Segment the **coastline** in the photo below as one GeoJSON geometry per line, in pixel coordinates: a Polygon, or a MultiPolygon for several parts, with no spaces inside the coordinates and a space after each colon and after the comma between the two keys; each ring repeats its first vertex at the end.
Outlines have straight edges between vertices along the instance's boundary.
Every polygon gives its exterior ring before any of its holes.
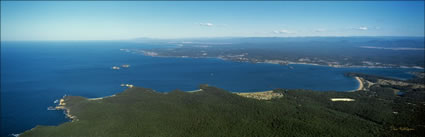
{"type": "Polygon", "coordinates": [[[67,107],[66,106],[65,100],[67,96],[65,96],[61,99],[60,100],[59,105],[54,108],[57,110],[64,110],[64,114],[65,114],[67,118],[71,119],[71,122],[78,121],[78,119],[76,118],[77,117],[70,114],[70,109],[67,107]]]}
{"type": "Polygon", "coordinates": [[[91,101],[94,100],[99,100],[110,97],[114,97],[115,95],[116,94],[108,96],[107,96],[95,98],[90,98],[86,99],[91,101]]]}
{"type": "Polygon", "coordinates": [[[365,89],[364,88],[363,81],[360,77],[356,76],[354,78],[356,79],[359,84],[358,88],[354,90],[349,91],[349,92],[353,92],[361,90],[365,89]]]}
{"type": "MultiPolygon", "coordinates": [[[[254,99],[262,101],[267,101],[278,98],[281,98],[285,96],[284,94],[276,92],[273,91],[275,90],[268,90],[266,91],[243,92],[234,92],[228,91],[233,94],[241,97],[254,99]]],[[[79,120],[76,116],[72,115],[71,114],[71,110],[68,106],[67,101],[73,96],[69,96],[65,95],[59,100],[59,104],[54,108],[57,110],[64,110],[64,113],[67,118],[71,119],[70,123],[71,122],[79,121],[79,120]]],[[[345,92],[353,92],[365,89],[363,82],[365,80],[358,76],[354,76],[356,77],[352,77],[359,83],[359,85],[356,90],[344,91],[345,92]]],[[[111,97],[116,97],[116,94],[115,94],[107,96],[94,98],[85,98],[85,100],[89,101],[93,101],[100,100],[111,97]]],[[[351,98],[332,98],[329,100],[333,102],[338,101],[350,101],[348,102],[355,101],[355,100],[351,98]]],[[[205,91],[201,88],[201,89],[186,91],[183,92],[190,93],[195,93],[205,91]]],[[[157,92],[163,94],[167,94],[167,92],[157,92]]],[[[15,134],[18,136],[23,133],[18,133],[20,134],[15,134]]],[[[130,89],[129,87],[125,90],[130,89]]],[[[36,127],[33,128],[29,130],[32,130],[36,127]]]]}
{"type": "MultiPolygon", "coordinates": [[[[357,100],[356,96],[350,95],[344,96],[332,94],[311,94],[313,91],[296,91],[278,90],[272,91],[272,90],[256,92],[250,92],[246,93],[242,92],[232,92],[233,96],[227,93],[221,92],[213,92],[217,90],[221,91],[221,89],[215,88],[201,88],[201,91],[197,90],[192,91],[200,92],[205,91],[206,94],[198,94],[199,96],[195,95],[192,93],[187,93],[183,96],[199,97],[201,98],[185,98],[188,99],[199,99],[192,102],[181,102],[181,104],[186,106],[189,103],[195,103],[199,100],[203,100],[210,95],[214,99],[209,103],[214,103],[218,101],[230,104],[234,108],[230,109],[224,109],[231,114],[235,110],[251,110],[246,112],[247,113],[252,114],[253,117],[260,115],[264,112],[274,113],[276,109],[281,107],[283,105],[288,108],[281,109],[281,111],[286,111],[287,109],[300,110],[308,109],[314,106],[314,108],[307,112],[316,112],[311,110],[316,110],[316,105],[321,103],[314,101],[317,100],[323,103],[324,102],[352,102],[357,100]],[[273,93],[280,96],[267,98],[264,96],[241,96],[244,95],[269,95],[273,93]],[[264,108],[258,110],[252,111],[252,106],[256,106],[252,103],[260,103],[257,107],[264,108]],[[241,103],[237,105],[232,104],[239,101],[237,100],[241,100],[241,103]],[[326,97],[323,99],[318,99],[318,97],[326,97]],[[230,99],[236,101],[225,101],[230,99]],[[307,100],[312,98],[315,100],[307,100]],[[271,106],[263,106],[267,104],[271,106]],[[263,110],[268,107],[270,109],[263,110]],[[281,104],[275,104],[277,103],[283,103],[281,104]]],[[[113,111],[100,111],[100,112],[92,107],[84,107],[87,105],[93,106],[92,105],[100,103],[121,103],[116,100],[111,102],[95,101],[87,101],[88,98],[73,96],[67,96],[60,100],[60,105],[67,109],[68,113],[71,111],[67,107],[72,109],[74,115],[78,116],[80,120],[69,121],[60,128],[62,129],[53,129],[56,127],[50,127],[50,129],[33,128],[38,131],[29,132],[32,134],[22,133],[22,136],[41,135],[47,131],[67,131],[65,132],[55,132],[58,133],[70,134],[66,132],[74,133],[85,128],[77,128],[72,129],[72,127],[85,127],[102,122],[106,122],[102,118],[92,121],[93,116],[104,116],[101,114],[113,112],[109,114],[118,114],[123,111],[121,105],[107,104],[114,108],[120,108],[113,111]],[[80,114],[87,114],[78,112],[76,111],[84,112],[88,112],[85,110],[89,110],[93,115],[88,117],[80,114]],[[87,123],[93,124],[88,126],[87,123]],[[79,104],[81,105],[74,105],[79,104]]],[[[122,105],[126,105],[132,101],[134,101],[142,105],[149,106],[147,109],[142,107],[137,109],[153,110],[152,112],[159,111],[151,108],[155,108],[159,106],[145,105],[146,102],[152,102],[156,100],[161,102],[162,97],[151,94],[153,90],[135,87],[135,89],[130,92],[126,92],[132,94],[121,94],[124,96],[117,95],[112,97],[121,100],[127,101],[122,105]],[[153,99],[151,100],[146,100],[139,102],[135,101],[139,99],[139,96],[142,99],[153,99]],[[129,98],[122,98],[124,97],[131,97],[129,98]],[[160,97],[158,98],[151,98],[153,97],[160,97]],[[141,94],[134,94],[139,93],[141,94]]],[[[135,111],[125,115],[117,115],[121,117],[113,117],[113,120],[121,120],[124,118],[127,120],[133,120],[128,118],[132,118],[131,116],[140,115],[139,111],[135,111]]],[[[160,114],[169,114],[169,104],[175,104],[166,102],[168,103],[163,103],[165,108],[160,106],[163,113],[160,114]]],[[[172,94],[176,99],[171,98],[170,100],[176,102],[180,101],[182,94],[172,94]]],[[[93,136],[95,134],[87,134],[95,129],[90,129],[83,132],[89,136],[93,136]]],[[[106,105],[99,104],[95,106],[101,109],[106,105]]],[[[217,108],[225,107],[229,105],[218,104],[217,108]]],[[[123,122],[117,127],[121,127],[127,124],[127,122],[123,122]]],[[[199,112],[190,110],[192,115],[195,115],[199,112]]],[[[329,113],[329,118],[333,117],[335,113],[329,113]]],[[[221,115],[223,111],[219,111],[215,114],[221,115]]],[[[128,133],[135,130],[128,130],[124,133],[128,133]]],[[[75,134],[72,136],[80,136],[83,134],[75,134]]],[[[55,134],[58,136],[64,136],[64,134],[55,134]]],[[[97,126],[101,129],[106,129],[101,126],[97,126]]],[[[206,116],[210,113],[202,113],[206,116]]],[[[361,99],[357,102],[363,103],[361,99]]],[[[162,96],[164,94],[158,91],[162,96]]],[[[358,103],[349,103],[355,105],[358,103]]],[[[245,112],[239,114],[245,115],[245,112]]],[[[242,119],[245,117],[236,117],[242,119]]],[[[111,130],[109,128],[103,131],[111,130]]],[[[142,119],[134,119],[139,121],[142,119]]],[[[174,124],[178,126],[180,123],[174,124]]],[[[264,124],[270,125],[268,122],[264,124]]],[[[235,117],[228,117],[231,119],[235,117]]],[[[151,104],[157,104],[155,102],[151,104]]],[[[192,108],[198,108],[197,106],[192,108]]],[[[329,112],[325,110],[323,112],[329,112]]],[[[344,119],[344,116],[340,117],[344,119]]],[[[191,117],[187,118],[191,120],[191,117]]],[[[263,117],[267,119],[269,117],[263,117]]],[[[106,134],[101,136],[107,136],[106,134]]],[[[364,120],[360,118],[359,120],[364,120]]],[[[112,96],[105,96],[110,97],[112,96]]]]}
{"type": "Polygon", "coordinates": [[[170,58],[210,58],[223,60],[228,61],[242,62],[259,63],[269,64],[286,65],[298,64],[305,65],[321,66],[325,67],[340,68],[393,68],[408,69],[412,69],[425,70],[425,68],[418,66],[376,66],[348,65],[330,65],[314,63],[302,62],[287,61],[279,60],[280,62],[273,62],[273,60],[256,61],[242,60],[237,60],[220,56],[216,57],[201,57],[181,56],[168,56],[160,55],[157,53],[153,54],[149,54],[145,53],[147,51],[138,52],[134,52],[134,51],[132,53],[140,53],[145,56],[155,57],[170,58]],[[284,63],[280,63],[282,62],[286,62],[284,63]]]}
{"type": "MultiPolygon", "coordinates": [[[[268,91],[264,91],[244,92],[233,92],[229,91],[230,93],[246,98],[248,98],[265,101],[277,98],[280,98],[284,96],[282,93],[276,93],[272,90],[266,90],[268,91]]],[[[64,95],[58,102],[58,104],[55,108],[55,110],[64,110],[64,113],[67,118],[71,119],[70,123],[71,122],[79,121],[77,117],[73,115],[71,115],[71,110],[67,105],[67,101],[71,96],[64,95]]],[[[361,77],[357,76],[352,77],[359,83],[357,89],[346,91],[341,91],[344,92],[354,92],[366,89],[364,84],[365,80],[361,77]]],[[[116,96],[116,94],[112,95],[94,98],[85,98],[86,100],[91,101],[101,100],[107,98],[116,96]]],[[[201,89],[185,91],[183,92],[190,93],[195,93],[204,91],[202,88],[201,89]]],[[[167,94],[167,92],[159,92],[157,93],[167,94]]],[[[350,99],[349,99],[349,101],[355,101],[350,99]]],[[[125,90],[130,89],[129,87],[125,90]]],[[[35,127],[31,129],[29,130],[31,130],[35,128],[35,127]]]]}

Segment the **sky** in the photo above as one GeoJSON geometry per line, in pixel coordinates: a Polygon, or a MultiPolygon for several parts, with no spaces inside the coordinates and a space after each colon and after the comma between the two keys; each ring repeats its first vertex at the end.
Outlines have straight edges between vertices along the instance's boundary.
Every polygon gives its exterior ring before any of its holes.
{"type": "Polygon", "coordinates": [[[129,1],[125,2],[111,1],[92,1],[88,2],[78,1],[22,1],[1,1],[1,41],[49,40],[123,40],[143,37],[154,38],[188,38],[221,37],[294,37],[319,36],[424,36],[424,1],[386,1],[382,2],[372,1],[351,2],[347,1],[302,1],[296,2],[292,1],[269,1],[265,2],[253,1],[239,1],[229,2],[217,1],[201,2],[193,1],[179,2],[163,1],[159,2],[147,1],[129,1]]]}

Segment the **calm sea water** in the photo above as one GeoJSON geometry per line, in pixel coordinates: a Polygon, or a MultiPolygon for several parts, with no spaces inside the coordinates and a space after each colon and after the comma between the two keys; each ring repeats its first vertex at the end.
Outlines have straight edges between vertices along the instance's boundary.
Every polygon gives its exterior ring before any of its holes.
{"type": "Polygon", "coordinates": [[[54,106],[54,100],[58,99],[65,95],[92,97],[108,96],[125,90],[120,84],[127,83],[164,92],[176,89],[185,90],[197,90],[200,84],[207,84],[228,90],[243,92],[268,90],[276,88],[299,89],[309,89],[321,91],[333,90],[338,91],[344,91],[356,89],[358,84],[354,79],[343,75],[346,72],[359,72],[404,79],[413,77],[405,72],[418,71],[414,69],[379,69],[357,68],[336,68],[307,65],[290,65],[293,69],[285,66],[270,64],[257,64],[226,61],[214,59],[168,58],[151,57],[119,51],[123,48],[137,49],[150,48],[163,48],[168,46],[163,46],[124,42],[101,42],[2,42],[1,47],[1,136],[7,136],[14,133],[20,133],[39,125],[56,125],[68,121],[61,111],[50,111],[46,109],[50,106],[54,106]],[[130,68],[118,70],[111,69],[112,66],[117,66],[130,63],[130,68]]]}

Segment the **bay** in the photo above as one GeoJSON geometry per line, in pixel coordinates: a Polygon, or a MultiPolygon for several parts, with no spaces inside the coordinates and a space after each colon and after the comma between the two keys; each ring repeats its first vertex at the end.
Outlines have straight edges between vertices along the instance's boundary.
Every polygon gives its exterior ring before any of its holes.
{"type": "Polygon", "coordinates": [[[126,88],[119,84],[132,84],[140,87],[151,88],[160,92],[166,92],[177,89],[186,91],[199,89],[199,84],[207,84],[235,92],[246,92],[270,90],[275,88],[296,89],[307,89],[321,91],[349,91],[357,88],[358,84],[354,78],[343,76],[347,72],[358,72],[402,79],[408,79],[414,77],[407,72],[420,70],[414,69],[388,68],[335,68],[323,66],[305,65],[295,64],[287,66],[273,64],[237,62],[228,61],[211,58],[198,59],[190,58],[153,57],[121,51],[120,49],[137,49],[166,48],[172,45],[163,45],[134,43],[122,41],[60,41],[56,42],[1,42],[1,136],[6,136],[28,130],[38,125],[57,125],[67,121],[62,111],[50,111],[46,109],[50,106],[55,106],[53,102],[65,95],[82,96],[90,98],[106,96],[121,92],[126,88]],[[118,70],[110,69],[114,66],[120,66],[128,63],[130,68],[122,68],[118,70]]]}

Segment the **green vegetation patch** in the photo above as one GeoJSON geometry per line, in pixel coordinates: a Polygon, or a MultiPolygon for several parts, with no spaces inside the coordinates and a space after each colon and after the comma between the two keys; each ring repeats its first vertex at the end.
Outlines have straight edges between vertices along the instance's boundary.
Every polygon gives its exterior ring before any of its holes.
{"type": "MultiPolygon", "coordinates": [[[[68,96],[64,98],[65,106],[69,110],[69,114],[76,117],[73,121],[67,122],[58,126],[38,126],[33,129],[23,133],[21,137],[31,136],[36,137],[77,137],[81,136],[106,137],[188,137],[192,136],[196,137],[245,136],[267,137],[272,136],[353,136],[390,136],[417,135],[416,130],[410,131],[399,131],[393,130],[389,127],[408,127],[410,123],[397,125],[393,122],[398,118],[393,113],[393,107],[394,101],[388,100],[382,100],[376,97],[371,97],[361,91],[348,93],[338,92],[320,92],[301,90],[274,90],[273,92],[282,93],[283,97],[266,101],[242,97],[218,88],[206,86],[200,86],[203,91],[190,93],[175,90],[167,93],[160,93],[149,89],[134,87],[114,96],[97,100],[91,100],[82,97],[68,96]],[[353,102],[330,102],[331,97],[345,97],[357,99],[353,102]]],[[[404,118],[412,115],[402,116],[404,118]]]]}

